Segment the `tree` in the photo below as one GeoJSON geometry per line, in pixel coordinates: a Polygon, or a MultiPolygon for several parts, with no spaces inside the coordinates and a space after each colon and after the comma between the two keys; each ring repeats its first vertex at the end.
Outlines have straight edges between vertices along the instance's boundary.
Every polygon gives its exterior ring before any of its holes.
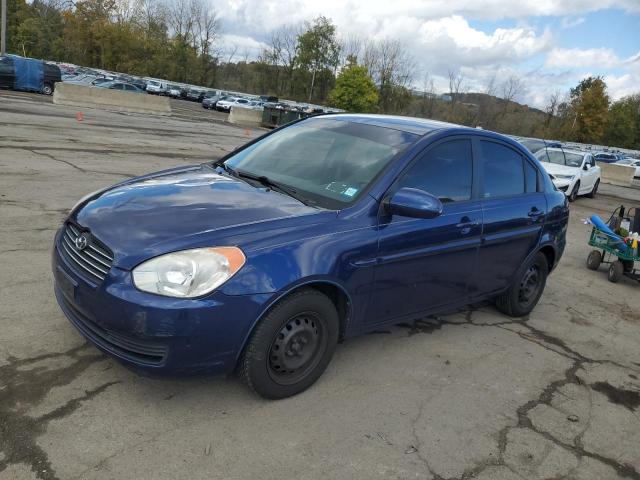
{"type": "Polygon", "coordinates": [[[640,149],[640,93],[633,96],[626,97],[612,104],[609,113],[609,122],[606,128],[604,141],[608,144],[631,149],[640,149]]]}
{"type": "Polygon", "coordinates": [[[329,96],[329,100],[330,104],[338,108],[353,112],[372,112],[376,109],[379,99],[377,90],[375,85],[368,73],[367,68],[353,63],[343,69],[337,78],[335,86],[329,96]]]}
{"type": "Polygon", "coordinates": [[[576,87],[571,89],[570,96],[570,100],[574,116],[570,129],[570,138],[578,142],[585,143],[601,143],[603,138],[608,121],[608,116],[609,98],[606,92],[606,85],[604,81],[601,77],[588,77],[580,82],[576,87]]]}
{"type": "Polygon", "coordinates": [[[307,30],[298,36],[297,54],[296,58],[298,67],[310,72],[311,78],[308,99],[310,103],[313,96],[316,78],[321,71],[328,71],[330,75],[334,74],[339,62],[340,47],[336,37],[336,28],[330,20],[322,15],[314,20],[312,24],[307,25],[307,30]]]}

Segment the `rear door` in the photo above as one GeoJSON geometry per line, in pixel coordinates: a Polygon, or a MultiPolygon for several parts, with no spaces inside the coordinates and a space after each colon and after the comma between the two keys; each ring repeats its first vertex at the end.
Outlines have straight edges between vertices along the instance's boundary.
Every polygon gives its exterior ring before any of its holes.
{"type": "Polygon", "coordinates": [[[508,287],[514,274],[525,259],[537,246],[547,211],[546,198],[541,191],[537,168],[517,150],[503,142],[492,140],[481,140],[477,142],[480,153],[480,194],[482,198],[483,222],[482,240],[478,260],[478,273],[481,277],[478,282],[479,293],[486,294],[499,291],[508,287]]]}

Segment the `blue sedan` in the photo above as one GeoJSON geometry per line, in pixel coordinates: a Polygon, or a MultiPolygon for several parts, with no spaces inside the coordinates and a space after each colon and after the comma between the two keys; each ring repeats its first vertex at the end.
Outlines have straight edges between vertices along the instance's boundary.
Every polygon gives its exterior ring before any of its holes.
{"type": "Polygon", "coordinates": [[[307,118],[264,135],[216,162],[168,170],[128,180],[83,198],[73,209],[56,236],[52,262],[57,302],[72,324],[98,348],[137,369],[161,372],[238,372],[255,392],[270,399],[295,395],[313,384],[329,364],[338,342],[387,325],[450,311],[481,300],[494,300],[499,310],[510,316],[528,315],[541,297],[547,278],[564,251],[569,208],[564,193],[558,192],[537,160],[517,142],[498,134],[429,120],[371,115],[333,114],[307,118]]]}

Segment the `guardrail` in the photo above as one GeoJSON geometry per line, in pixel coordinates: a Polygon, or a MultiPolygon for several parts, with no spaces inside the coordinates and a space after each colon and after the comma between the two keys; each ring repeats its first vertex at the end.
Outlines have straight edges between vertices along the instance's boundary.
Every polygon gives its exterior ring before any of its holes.
{"type": "Polygon", "coordinates": [[[171,115],[171,107],[168,98],[139,93],[121,91],[110,89],[59,82],[55,87],[53,98],[54,104],[94,108],[98,108],[135,113],[148,113],[160,115],[171,115]]]}

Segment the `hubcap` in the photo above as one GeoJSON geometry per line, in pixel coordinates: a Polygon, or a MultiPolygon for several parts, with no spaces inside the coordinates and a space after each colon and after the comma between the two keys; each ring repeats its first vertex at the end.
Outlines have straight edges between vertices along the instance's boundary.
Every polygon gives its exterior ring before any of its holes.
{"type": "Polygon", "coordinates": [[[295,383],[305,377],[317,364],[322,354],[323,346],[326,342],[326,337],[320,320],[312,313],[304,313],[295,316],[288,320],[275,337],[270,348],[268,364],[269,375],[279,384],[290,384],[295,383]]]}
{"type": "Polygon", "coordinates": [[[536,297],[540,287],[540,275],[538,265],[532,265],[525,273],[522,278],[519,291],[518,300],[521,305],[529,305],[536,297]]]}

